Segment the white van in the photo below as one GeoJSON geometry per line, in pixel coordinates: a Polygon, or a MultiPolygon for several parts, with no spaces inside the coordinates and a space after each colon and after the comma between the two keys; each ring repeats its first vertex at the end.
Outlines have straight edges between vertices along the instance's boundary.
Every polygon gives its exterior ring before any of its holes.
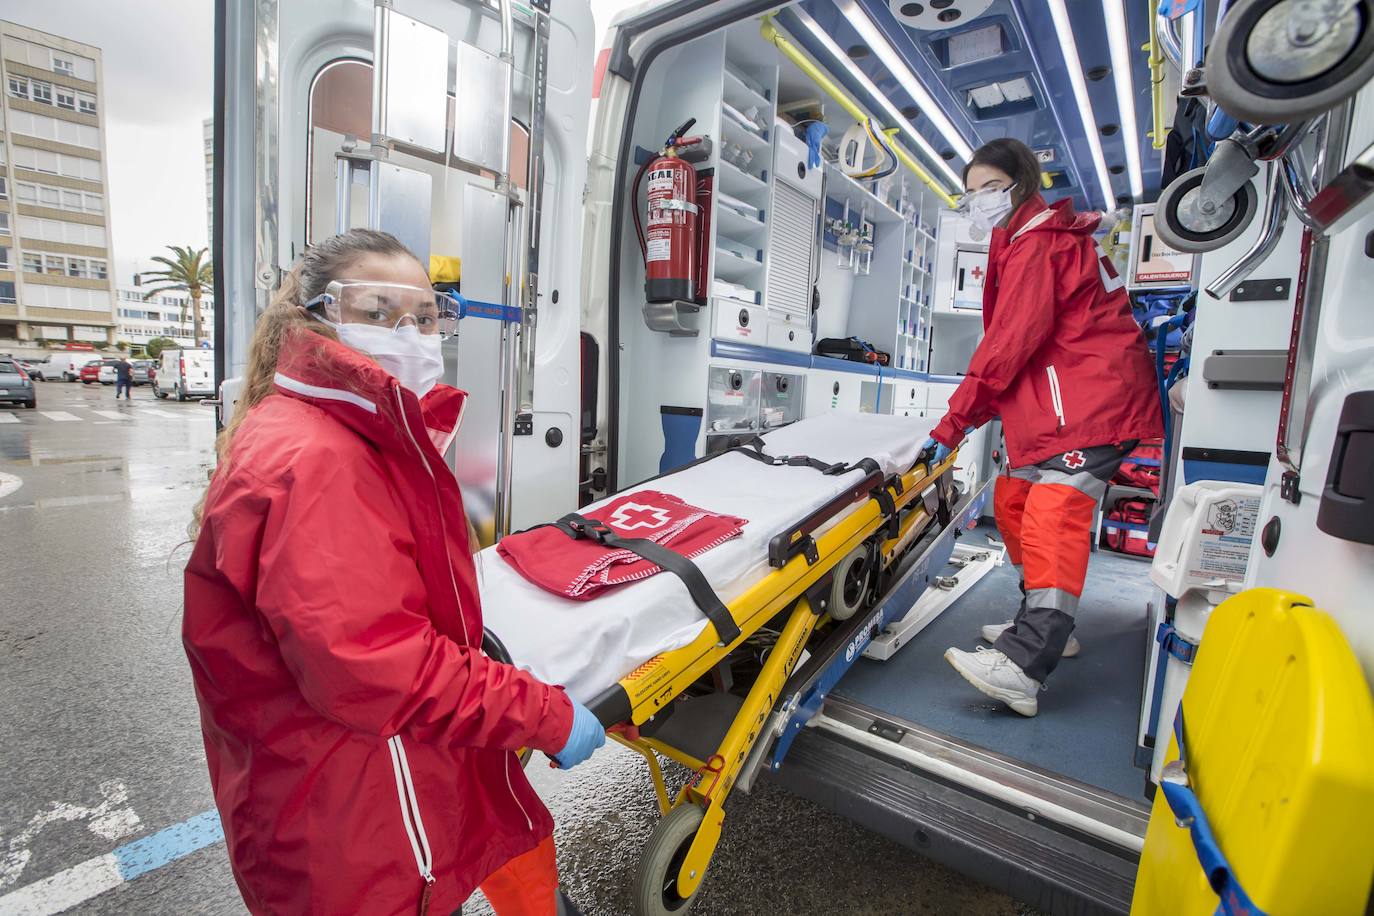
{"type": "Polygon", "coordinates": [[[62,380],[67,381],[75,381],[79,380],[81,368],[98,355],[91,351],[64,351],[51,354],[39,367],[42,379],[46,381],[62,380]]]}
{"type": "Polygon", "coordinates": [[[210,397],[214,390],[214,351],[210,349],[188,349],[168,349],[161,352],[155,379],[153,383],[155,395],[159,398],[175,397],[180,402],[192,397],[210,397]]]}

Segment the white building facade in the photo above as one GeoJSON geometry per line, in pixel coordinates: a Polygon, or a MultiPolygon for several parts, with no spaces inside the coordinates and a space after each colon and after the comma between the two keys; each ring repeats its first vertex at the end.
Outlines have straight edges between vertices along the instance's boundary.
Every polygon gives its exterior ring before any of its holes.
{"type": "MultiPolygon", "coordinates": [[[[180,347],[192,347],[198,345],[193,336],[193,313],[190,297],[183,293],[160,293],[145,301],[143,297],[148,287],[120,285],[117,294],[117,340],[129,344],[131,348],[142,348],[151,340],[158,337],[171,338],[180,347]]],[[[202,297],[201,306],[203,341],[209,341],[213,346],[214,316],[213,298],[208,294],[202,297]]]]}

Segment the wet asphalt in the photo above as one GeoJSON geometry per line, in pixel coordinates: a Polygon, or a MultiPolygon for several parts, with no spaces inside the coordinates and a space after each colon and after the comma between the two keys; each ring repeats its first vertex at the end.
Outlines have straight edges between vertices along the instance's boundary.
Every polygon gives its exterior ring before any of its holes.
{"type": "MultiPolygon", "coordinates": [[[[189,552],[185,528],[212,465],[214,424],[210,407],[155,400],[148,388],[135,389],[133,401],[114,403],[112,387],[40,382],[38,411],[0,406],[0,495],[20,479],[20,486],[0,499],[0,916],[7,916],[3,896],[213,808],[194,697],[179,637],[182,568],[189,552]]],[[[1025,911],[1014,901],[766,783],[748,797],[737,793],[694,914],[1013,914],[1025,911]]],[[[570,896],[589,914],[629,914],[635,864],[658,816],[644,761],[611,745],[573,772],[553,771],[537,756],[529,774],[556,817],[560,871],[570,896]]],[[[239,914],[244,913],[221,841],[84,901],[67,912],[86,914],[239,914]]],[[[476,898],[464,912],[491,912],[476,898]]]]}

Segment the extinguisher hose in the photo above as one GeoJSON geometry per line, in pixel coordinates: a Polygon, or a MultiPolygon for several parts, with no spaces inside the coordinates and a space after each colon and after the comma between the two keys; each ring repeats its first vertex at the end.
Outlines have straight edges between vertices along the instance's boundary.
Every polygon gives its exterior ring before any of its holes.
{"type": "Polygon", "coordinates": [[[639,193],[642,180],[644,175],[654,160],[646,159],[637,172],[632,185],[632,212],[635,230],[642,257],[647,262],[647,247],[642,222],[639,201],[639,193]]]}

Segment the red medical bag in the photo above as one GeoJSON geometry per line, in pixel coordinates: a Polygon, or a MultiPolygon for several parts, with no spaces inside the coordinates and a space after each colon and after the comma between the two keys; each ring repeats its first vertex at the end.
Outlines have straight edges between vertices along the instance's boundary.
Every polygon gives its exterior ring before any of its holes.
{"type": "Polygon", "coordinates": [[[1123,498],[1117,500],[1105,515],[1102,524],[1104,546],[1115,551],[1145,557],[1153,557],[1156,545],[1148,541],[1148,524],[1155,501],[1137,498],[1123,498]]]}
{"type": "Polygon", "coordinates": [[[1162,444],[1155,440],[1146,440],[1125,457],[1113,478],[1111,483],[1152,490],[1158,495],[1161,477],[1162,444]]]}

